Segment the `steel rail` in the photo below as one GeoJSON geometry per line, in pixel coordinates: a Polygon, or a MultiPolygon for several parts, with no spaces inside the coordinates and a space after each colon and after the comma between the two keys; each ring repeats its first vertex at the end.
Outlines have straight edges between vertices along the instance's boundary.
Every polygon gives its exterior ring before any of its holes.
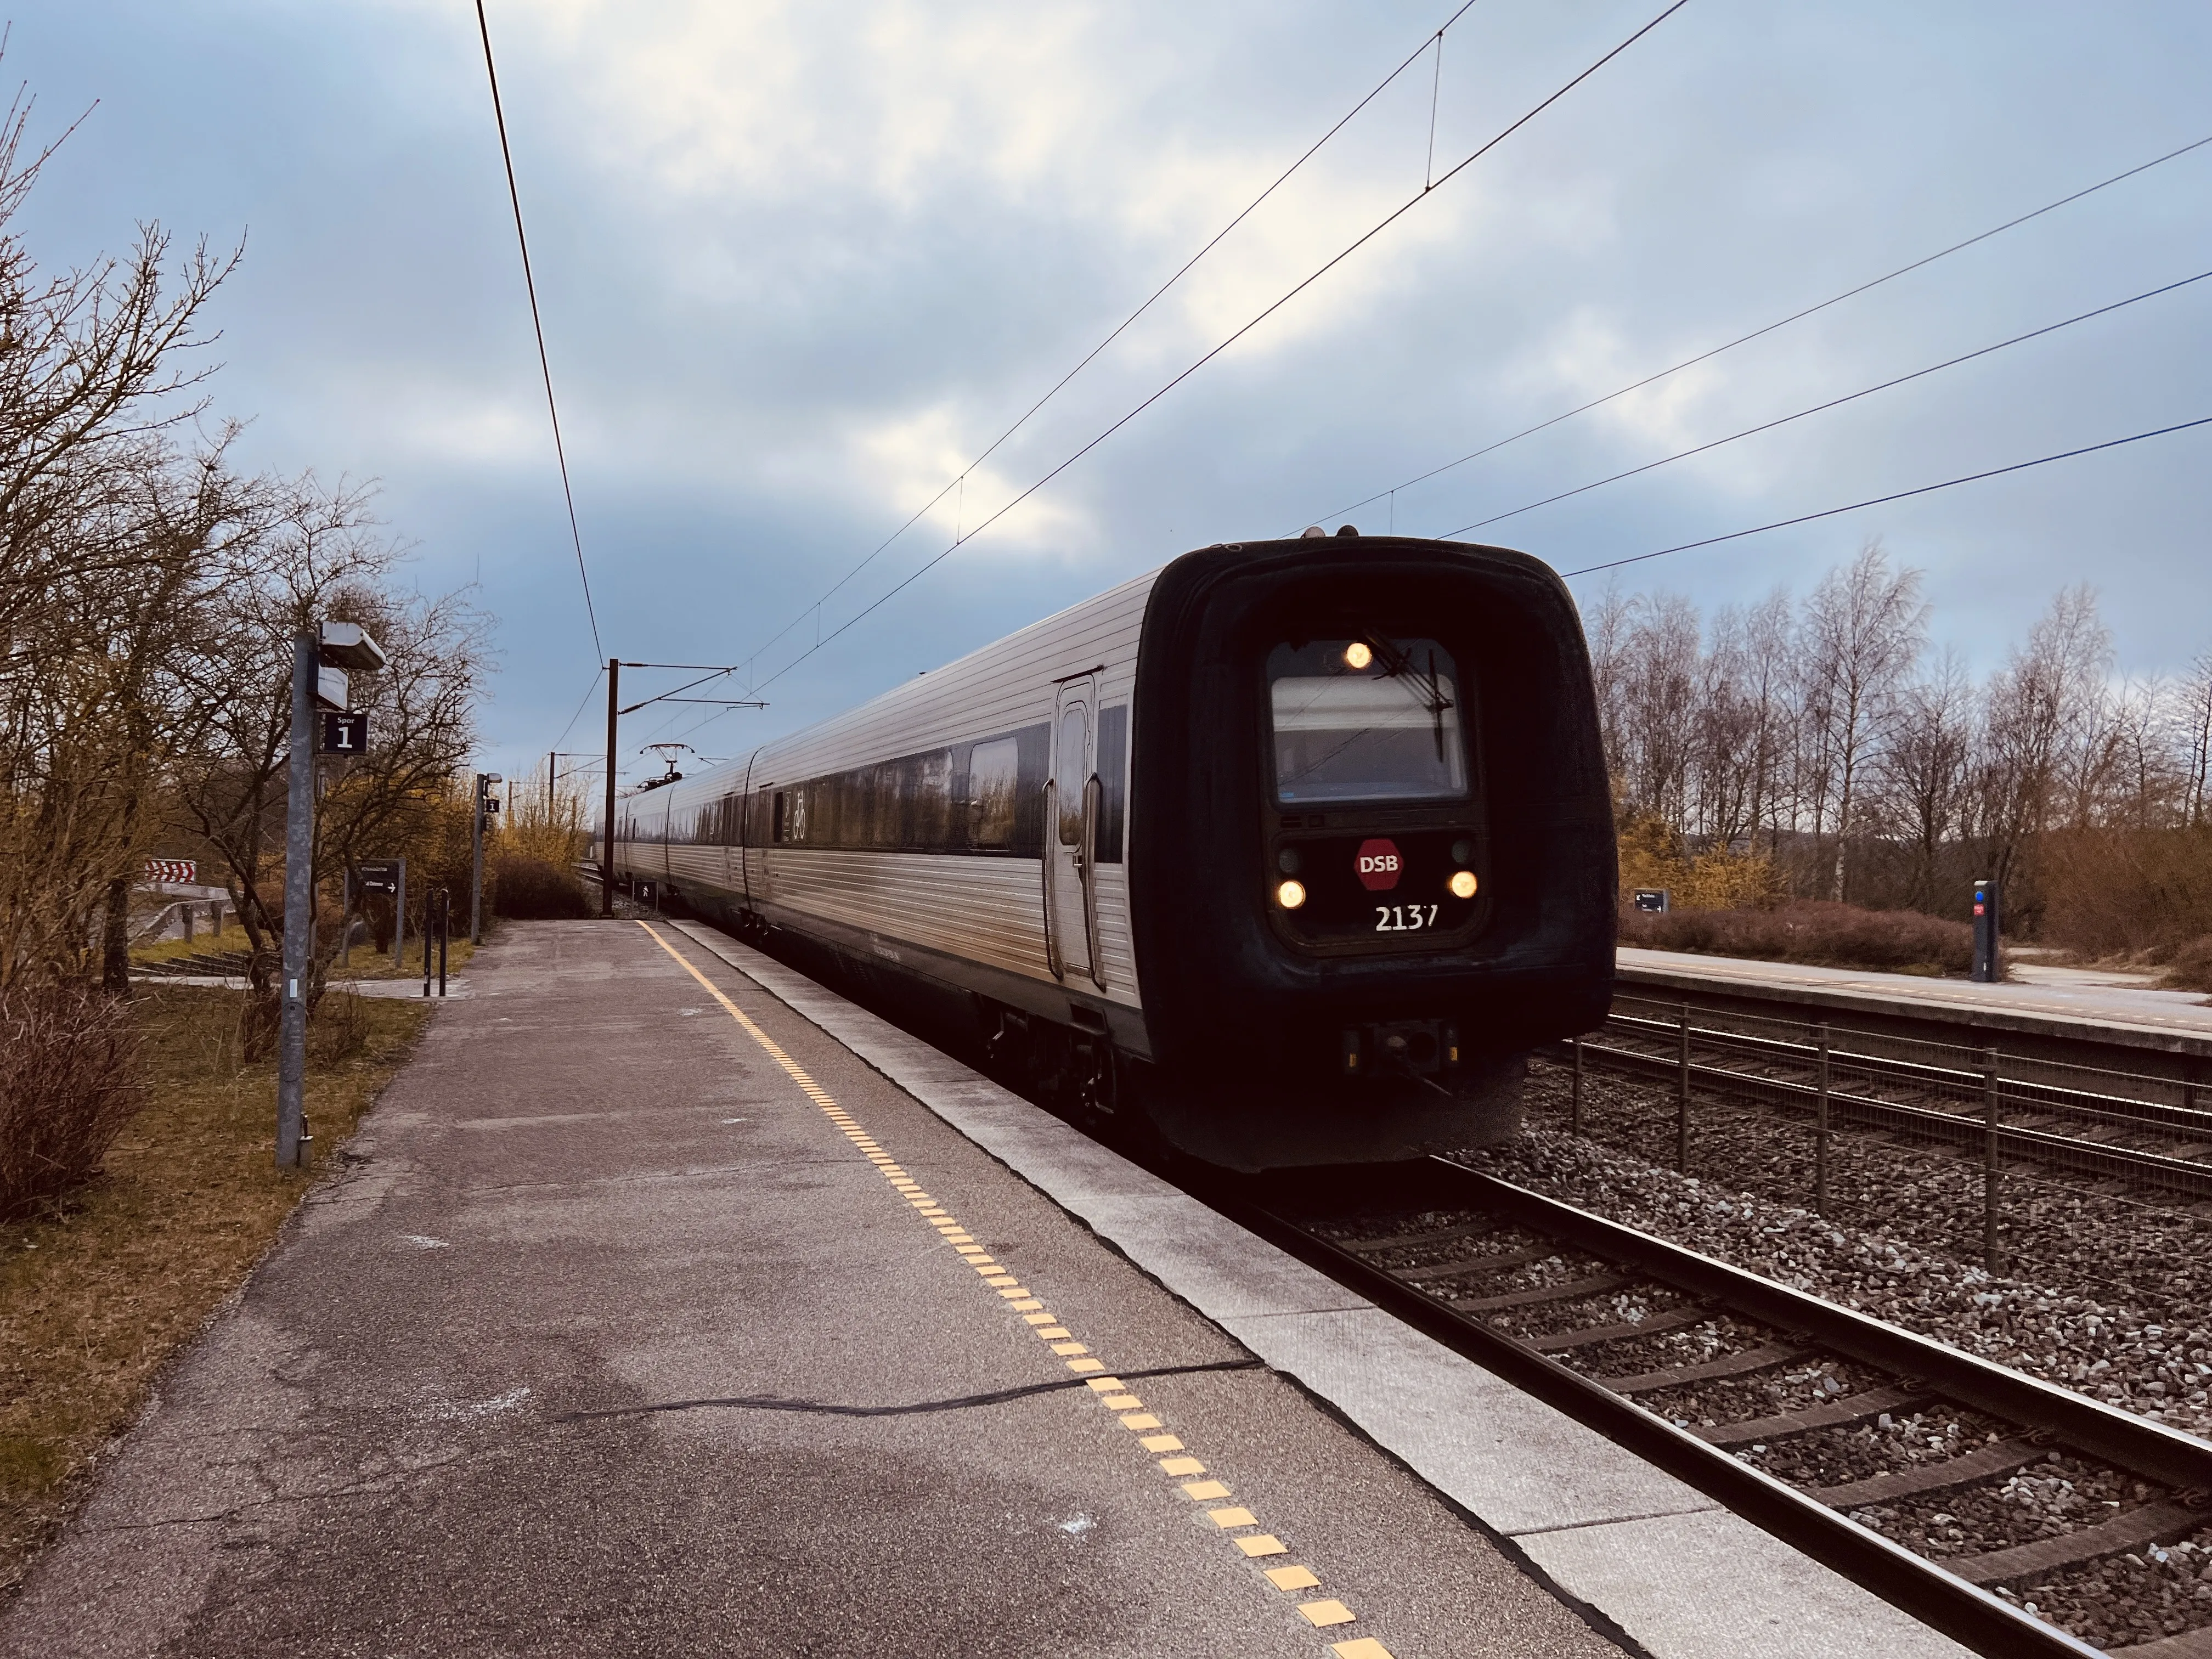
{"type": "MultiPolygon", "coordinates": [[[[2100,1651],[1643,1407],[1629,1398],[1421,1290],[1262,1204],[1208,1193],[1208,1202],[1416,1328],[1691,1486],[1783,1541],[1988,1659],[2094,1659],[2100,1651]]],[[[1496,1213],[1663,1281],[2021,1423],[2172,1486],[2212,1486],[2212,1443],[2142,1420],[1874,1319],[1439,1158],[1423,1166],[1423,1201],[1496,1213]]]]}
{"type": "MultiPolygon", "coordinates": [[[[2125,1148],[2016,1125],[1999,1125],[1996,1133],[2000,1146],[2034,1157],[2039,1162],[2069,1162],[2086,1170],[2194,1196],[2212,1196],[2212,1164],[2125,1148]]],[[[1887,1127],[1929,1131],[1947,1140],[1978,1143],[1988,1129],[1981,1118],[1832,1089],[1828,1095],[1831,1109],[1887,1127]]],[[[1689,1068],[1692,1078],[1817,1101],[1818,1085],[1693,1062],[1689,1068]]],[[[1656,1073],[1677,1075],[1682,1068],[1679,1059],[1583,1041],[1582,1054],[1656,1073]]]]}
{"type": "MultiPolygon", "coordinates": [[[[2212,1111],[2013,1078],[2000,1080],[2002,1098],[2031,1107],[2064,1111],[2133,1127],[2151,1123],[2173,1132],[2212,1140],[2212,1111]]],[[[1832,1048],[1831,1064],[1980,1093],[1982,1080],[1980,1072],[1832,1048]]],[[[1692,1038],[1756,1052],[1769,1052],[1811,1065],[1820,1053],[1816,1046],[1713,1027],[1692,1027],[1692,1038]]],[[[1674,1021],[1613,1013],[1607,1022],[1672,1040],[1680,1030],[1674,1021]]],[[[2144,1077],[2143,1082],[2158,1083],[2167,1080],[2144,1077]]]]}

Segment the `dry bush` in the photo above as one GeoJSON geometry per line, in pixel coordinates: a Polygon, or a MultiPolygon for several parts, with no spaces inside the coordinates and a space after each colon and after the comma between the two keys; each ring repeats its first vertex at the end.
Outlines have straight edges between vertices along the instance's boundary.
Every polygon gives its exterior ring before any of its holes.
{"type": "Polygon", "coordinates": [[[492,868],[495,887],[493,901],[497,915],[512,919],[568,919],[586,917],[592,914],[579,879],[572,870],[537,857],[509,854],[497,858],[492,868]]]}
{"type": "Polygon", "coordinates": [[[127,1002],[88,987],[18,982],[0,994],[0,1221],[26,1216],[90,1179],[114,1139],[142,1103],[136,1028],[127,1002]]]}
{"type": "Polygon", "coordinates": [[[2212,824],[2191,829],[2140,830],[2074,830],[2051,834],[2038,849],[2045,896],[2039,936],[2047,941],[2096,957],[2176,947],[2212,933],[2212,824]]]}
{"type": "Polygon", "coordinates": [[[318,1065],[327,1065],[349,1058],[362,1049],[369,1031],[368,1018],[363,998],[349,987],[326,992],[317,1002],[307,1031],[307,1053],[318,1065]]]}
{"type": "Polygon", "coordinates": [[[1828,901],[1802,901],[1772,908],[1675,911],[1662,915],[1624,910],[1620,926],[1620,942],[1649,948],[1890,971],[1964,972],[1972,966],[1971,927],[1911,911],[1875,911],[1828,901]]]}
{"type": "Polygon", "coordinates": [[[1623,890],[1641,887],[1667,890],[1673,907],[1684,910],[1750,908],[1771,905],[1783,896],[1785,886],[1771,859],[1762,854],[1717,848],[1693,855],[1685,850],[1682,836],[1662,819],[1645,814],[1631,814],[1618,826],[1620,884],[1623,890]]]}
{"type": "Polygon", "coordinates": [[[2174,950],[2166,963],[2166,973],[2161,983],[2165,988],[2212,993],[2212,934],[2208,934],[2185,943],[2174,950]]]}

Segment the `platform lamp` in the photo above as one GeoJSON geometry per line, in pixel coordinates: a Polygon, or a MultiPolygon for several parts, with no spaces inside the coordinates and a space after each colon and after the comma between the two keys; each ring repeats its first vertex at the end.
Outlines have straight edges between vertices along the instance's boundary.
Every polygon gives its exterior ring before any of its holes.
{"type": "Polygon", "coordinates": [[[356,623],[325,622],[305,625],[294,635],[289,733],[276,1130],[275,1160],[279,1168],[304,1167],[312,1145],[304,1114],[307,988],[311,975],[314,879],[313,864],[316,762],[320,714],[344,717],[345,748],[357,753],[366,743],[366,716],[349,714],[348,671],[376,673],[386,665],[386,653],[356,623]]]}

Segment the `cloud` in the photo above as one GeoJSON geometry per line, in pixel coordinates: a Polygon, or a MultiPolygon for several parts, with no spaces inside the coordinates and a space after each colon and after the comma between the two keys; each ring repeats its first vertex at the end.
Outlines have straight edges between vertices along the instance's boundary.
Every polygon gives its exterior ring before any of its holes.
{"type": "MultiPolygon", "coordinates": [[[[627,655],[727,661],[781,627],[936,492],[1439,23],[1440,3],[1065,4],[490,0],[506,106],[603,634],[627,655]]],[[[2178,0],[2095,16],[2049,0],[1819,12],[1699,0],[1383,233],[998,525],[778,685],[775,708],[714,728],[762,734],[837,708],[1193,545],[1285,531],[2191,137],[2212,56],[2212,13],[2178,0]]],[[[472,15],[442,0],[224,0],[216,21],[139,0],[98,9],[42,0],[21,18],[9,62],[54,110],[100,103],[31,215],[50,264],[118,243],[138,217],[252,235],[247,266],[222,302],[221,410],[256,417],[246,449],[265,465],[377,475],[429,587],[476,568],[512,636],[492,733],[521,754],[550,742],[592,672],[472,15]]],[[[1492,514],[2197,267],[2212,179],[2209,150],[1355,514],[1368,527],[1433,532],[1492,514]]],[[[1484,0],[1449,37],[1439,81],[1425,58],[842,595],[856,611],[1062,461],[1421,187],[1434,94],[1438,161],[1462,157],[1651,15],[1649,3],[1484,0]]],[[[1568,568],[2198,414],[2212,304],[2192,296],[1514,519],[1497,532],[1568,568]]],[[[1973,649],[1998,653],[2059,585],[2095,570],[2128,667],[2168,667],[2206,644],[2201,620],[2170,597],[2200,576],[2212,483],[2201,441],[2185,440],[1646,568],[1639,576],[1717,603],[1797,585],[1881,531],[1973,649]]]]}

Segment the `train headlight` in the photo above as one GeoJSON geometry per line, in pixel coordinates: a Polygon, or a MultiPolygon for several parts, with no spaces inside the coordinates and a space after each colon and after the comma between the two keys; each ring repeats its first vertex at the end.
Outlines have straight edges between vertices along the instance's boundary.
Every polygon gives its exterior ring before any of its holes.
{"type": "Polygon", "coordinates": [[[1279,883],[1275,894],[1279,904],[1286,910],[1299,908],[1305,902],[1307,895],[1304,884],[1293,878],[1279,883]]]}
{"type": "Polygon", "coordinates": [[[1343,659],[1348,666],[1356,671],[1364,670],[1371,664],[1373,653],[1370,647],[1363,641],[1354,641],[1348,645],[1343,653],[1343,659]]]}
{"type": "Polygon", "coordinates": [[[1478,880],[1474,872],[1463,869],[1455,872],[1449,878],[1448,885],[1452,896],[1461,899],[1473,898],[1478,889],[1478,880]]]}

